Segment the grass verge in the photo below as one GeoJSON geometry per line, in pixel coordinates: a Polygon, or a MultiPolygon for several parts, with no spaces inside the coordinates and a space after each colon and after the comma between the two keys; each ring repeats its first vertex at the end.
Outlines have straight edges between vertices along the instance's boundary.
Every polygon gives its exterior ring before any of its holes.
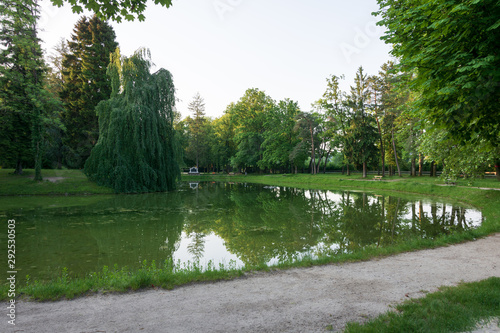
{"type": "Polygon", "coordinates": [[[410,300],[396,306],[394,310],[382,315],[363,324],[355,323],[349,323],[346,327],[345,333],[380,332],[463,332],[473,330],[479,321],[500,317],[500,277],[493,277],[482,281],[471,283],[465,283],[455,287],[443,287],[437,292],[429,294],[423,298],[410,300]]]}
{"type": "MultiPolygon", "coordinates": [[[[155,288],[172,289],[177,286],[197,282],[226,280],[235,278],[243,275],[243,270],[237,269],[232,262],[228,265],[220,264],[216,266],[209,262],[205,268],[197,263],[174,263],[166,261],[158,266],[154,260],[150,263],[144,260],[140,269],[132,271],[124,267],[120,268],[116,266],[111,269],[105,265],[100,272],[90,273],[81,278],[71,278],[64,268],[58,279],[46,282],[32,281],[28,275],[26,285],[17,289],[18,296],[40,301],[50,301],[59,300],[64,298],[69,299],[94,293],[125,292],[148,288],[155,288]]],[[[2,286],[2,298],[6,299],[8,286],[2,286]]]]}

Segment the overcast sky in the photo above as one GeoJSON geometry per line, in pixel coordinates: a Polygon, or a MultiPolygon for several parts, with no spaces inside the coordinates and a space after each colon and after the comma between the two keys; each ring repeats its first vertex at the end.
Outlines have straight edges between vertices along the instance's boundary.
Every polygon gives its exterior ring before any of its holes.
{"type": "MultiPolygon", "coordinates": [[[[377,0],[355,0],[349,1],[327,0],[173,0],[173,6],[167,9],[149,2],[144,21],[111,23],[115,30],[122,55],[129,56],[140,47],[149,48],[157,68],[163,67],[173,74],[178,99],[177,108],[184,116],[190,115],[187,106],[197,92],[204,98],[207,116],[220,117],[229,103],[238,101],[248,88],[258,88],[277,101],[287,98],[297,101],[303,111],[310,111],[312,103],[321,97],[326,87],[326,78],[333,74],[346,76],[343,90],[348,91],[358,66],[362,66],[368,74],[376,74],[383,63],[391,59],[389,55],[390,47],[379,39],[385,29],[375,26],[377,19],[370,14],[378,9],[377,0]]],[[[49,0],[43,0],[40,23],[40,37],[43,41],[43,47],[49,54],[61,38],[69,39],[79,15],[72,14],[70,7],[57,8],[51,5],[49,0]]]]}

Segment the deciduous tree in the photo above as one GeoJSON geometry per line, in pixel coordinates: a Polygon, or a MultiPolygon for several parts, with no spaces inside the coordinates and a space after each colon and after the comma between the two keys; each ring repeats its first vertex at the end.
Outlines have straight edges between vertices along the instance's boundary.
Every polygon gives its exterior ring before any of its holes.
{"type": "Polygon", "coordinates": [[[264,140],[262,145],[263,149],[263,157],[259,164],[260,168],[278,169],[285,170],[290,166],[290,154],[294,147],[299,141],[294,132],[295,120],[300,111],[298,104],[290,99],[281,100],[276,106],[270,108],[266,114],[266,119],[264,125],[265,129],[263,134],[264,140]]]}
{"type": "MultiPolygon", "coordinates": [[[[55,5],[60,7],[65,3],[69,3],[71,6],[74,13],[82,13],[84,8],[95,13],[99,17],[105,20],[110,19],[117,22],[121,22],[123,18],[128,21],[132,21],[137,18],[140,21],[144,21],[145,17],[143,13],[146,9],[146,0],[130,0],[124,1],[102,0],[50,0],[55,5]]],[[[172,0],[154,0],[155,5],[156,3],[168,8],[172,5],[172,0]]]]}
{"type": "Polygon", "coordinates": [[[362,167],[364,179],[367,175],[368,166],[373,163],[376,158],[377,150],[375,144],[377,137],[373,119],[368,113],[369,90],[367,76],[364,74],[362,66],[357,71],[355,78],[355,85],[351,87],[351,93],[348,98],[348,104],[351,108],[353,112],[353,116],[351,121],[350,126],[347,130],[347,139],[346,145],[353,162],[357,167],[362,167]]]}
{"type": "Polygon", "coordinates": [[[180,174],[175,154],[177,150],[173,126],[175,99],[175,89],[171,73],[162,68],[152,75],[150,71],[152,64],[148,50],[142,49],[137,52],[133,56],[121,59],[118,49],[112,56],[108,71],[112,84],[112,94],[110,99],[101,102],[98,106],[100,137],[85,165],[85,172],[90,179],[98,183],[112,188],[117,192],[144,192],[165,191],[175,189],[176,181],[180,174]]]}
{"type": "Polygon", "coordinates": [[[240,168],[253,167],[258,169],[258,163],[262,158],[263,151],[261,146],[264,140],[263,134],[266,115],[267,110],[274,106],[274,101],[262,91],[255,89],[248,89],[242,98],[230,108],[229,112],[235,125],[235,142],[237,146],[237,151],[232,161],[233,166],[240,168]]]}
{"type": "MultiPolygon", "coordinates": [[[[500,3],[496,0],[468,0],[464,1],[416,0],[403,1],[391,0],[378,0],[380,10],[374,14],[381,15],[382,19],[379,23],[387,28],[384,40],[393,45],[393,54],[400,59],[400,68],[405,71],[417,73],[412,83],[413,88],[419,92],[418,108],[423,127],[442,129],[459,144],[473,144],[485,141],[491,154],[495,155],[496,165],[500,167],[500,157],[496,148],[500,146],[500,110],[498,106],[500,99],[500,39],[500,3]]],[[[497,168],[497,174],[500,180],[500,168],[497,168]]]]}

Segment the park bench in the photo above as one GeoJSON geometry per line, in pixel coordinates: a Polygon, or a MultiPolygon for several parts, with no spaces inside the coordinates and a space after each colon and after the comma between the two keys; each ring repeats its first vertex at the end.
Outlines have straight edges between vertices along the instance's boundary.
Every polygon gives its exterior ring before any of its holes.
{"type": "Polygon", "coordinates": [[[373,178],[374,180],[378,180],[381,181],[383,176],[374,176],[373,178]]]}
{"type": "Polygon", "coordinates": [[[451,179],[446,179],[445,182],[445,184],[455,186],[456,184],[456,182],[451,179]]]}

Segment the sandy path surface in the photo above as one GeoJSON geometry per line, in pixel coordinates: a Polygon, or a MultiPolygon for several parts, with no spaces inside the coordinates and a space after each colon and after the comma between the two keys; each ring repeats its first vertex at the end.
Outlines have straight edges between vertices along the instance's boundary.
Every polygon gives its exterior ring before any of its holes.
{"type": "Polygon", "coordinates": [[[74,300],[49,303],[18,302],[15,328],[8,325],[5,315],[0,326],[0,332],[77,332],[294,332],[325,332],[328,325],[339,331],[349,321],[361,321],[385,312],[393,305],[410,297],[415,298],[436,290],[440,286],[480,280],[493,276],[500,276],[500,233],[492,236],[472,242],[435,249],[402,254],[374,261],[289,270],[271,273],[258,273],[232,281],[192,285],[171,290],[151,290],[135,293],[91,296],[74,300]]]}

